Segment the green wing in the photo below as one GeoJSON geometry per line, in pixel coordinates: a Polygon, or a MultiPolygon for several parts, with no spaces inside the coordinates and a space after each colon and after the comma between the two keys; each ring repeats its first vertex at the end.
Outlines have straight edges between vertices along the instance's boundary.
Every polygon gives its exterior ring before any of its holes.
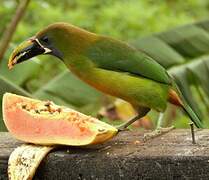
{"type": "Polygon", "coordinates": [[[106,37],[102,37],[99,41],[95,42],[86,52],[87,57],[99,68],[115,71],[119,71],[132,74],[135,75],[144,77],[161,83],[167,84],[171,84],[171,81],[169,76],[165,69],[159,64],[150,57],[141,51],[137,50],[126,44],[122,42],[112,39],[106,37]]]}

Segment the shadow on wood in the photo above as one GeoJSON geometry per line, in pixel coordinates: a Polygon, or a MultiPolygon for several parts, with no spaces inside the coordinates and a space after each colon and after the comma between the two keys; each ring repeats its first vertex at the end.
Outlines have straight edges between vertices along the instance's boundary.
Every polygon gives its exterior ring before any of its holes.
{"type": "MultiPolygon", "coordinates": [[[[185,130],[175,130],[144,143],[141,141],[143,136],[142,132],[123,132],[117,137],[105,144],[83,148],[67,147],[63,147],[50,153],[40,165],[34,179],[38,180],[42,179],[46,180],[85,179],[137,179],[207,179],[209,176],[209,130],[199,130],[195,132],[197,144],[193,145],[192,143],[190,130],[185,130]]],[[[10,154],[14,148],[21,144],[21,142],[13,139],[8,133],[0,133],[0,180],[7,179],[7,162],[10,154]]]]}

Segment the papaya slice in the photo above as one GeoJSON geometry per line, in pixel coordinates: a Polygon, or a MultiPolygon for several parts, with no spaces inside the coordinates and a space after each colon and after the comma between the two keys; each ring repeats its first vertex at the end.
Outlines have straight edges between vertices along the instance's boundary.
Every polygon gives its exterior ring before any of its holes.
{"type": "Polygon", "coordinates": [[[114,127],[110,125],[91,117],[71,109],[63,106],[59,106],[50,101],[42,101],[14,94],[9,93],[5,93],[3,97],[3,119],[6,126],[9,132],[16,138],[23,141],[36,144],[45,145],[61,145],[82,146],[101,143],[106,141],[116,135],[118,130],[114,127]]]}

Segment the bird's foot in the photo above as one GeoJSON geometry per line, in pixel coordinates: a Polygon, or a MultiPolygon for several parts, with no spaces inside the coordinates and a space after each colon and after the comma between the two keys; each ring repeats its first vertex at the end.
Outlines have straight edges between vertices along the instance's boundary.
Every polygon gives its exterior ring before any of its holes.
{"type": "Polygon", "coordinates": [[[174,130],[174,126],[169,127],[165,128],[160,127],[149,133],[145,133],[143,139],[143,141],[147,141],[161,135],[166,133],[172,130],[173,128],[174,130]]]}

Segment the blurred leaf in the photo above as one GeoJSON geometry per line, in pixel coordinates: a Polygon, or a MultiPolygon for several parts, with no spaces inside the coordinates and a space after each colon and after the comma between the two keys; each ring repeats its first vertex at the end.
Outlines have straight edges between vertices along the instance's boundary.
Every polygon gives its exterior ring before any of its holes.
{"type": "Polygon", "coordinates": [[[208,32],[209,32],[209,21],[207,20],[203,21],[201,21],[196,23],[197,26],[199,26],[204,29],[208,32]]]}
{"type": "Polygon", "coordinates": [[[21,86],[25,86],[26,83],[30,80],[38,76],[36,75],[40,72],[41,68],[40,64],[37,63],[37,61],[33,61],[37,59],[38,58],[33,58],[33,60],[27,61],[26,62],[16,66],[11,70],[8,69],[7,62],[5,58],[0,65],[0,75],[4,76],[5,77],[15,84],[21,86]]]}
{"type": "Polygon", "coordinates": [[[0,90],[0,96],[1,96],[6,92],[16,93],[18,94],[27,96],[31,96],[31,94],[30,94],[18,86],[16,85],[12,82],[0,75],[0,85],[1,83],[0,90]]]}
{"type": "Polygon", "coordinates": [[[203,29],[202,28],[195,25],[195,24],[193,25],[189,25],[177,28],[173,30],[159,34],[157,36],[170,46],[187,59],[194,58],[198,57],[205,54],[209,52],[209,36],[208,32],[203,29]]]}
{"type": "Polygon", "coordinates": [[[139,49],[146,52],[148,54],[161,64],[163,66],[166,68],[170,67],[173,65],[180,64],[184,63],[185,59],[173,49],[167,44],[160,39],[154,36],[150,36],[150,37],[141,38],[132,42],[133,45],[139,49]]]}
{"type": "Polygon", "coordinates": [[[97,91],[80,80],[72,74],[67,69],[66,71],[60,74],[54,78],[36,92],[34,93],[34,97],[35,96],[42,99],[47,99],[45,98],[52,100],[57,103],[63,105],[72,106],[75,108],[80,108],[78,109],[86,108],[87,113],[90,114],[93,112],[97,111],[99,107],[100,107],[102,94],[97,91]],[[86,107],[90,105],[94,107],[88,108],[86,107]]]}

